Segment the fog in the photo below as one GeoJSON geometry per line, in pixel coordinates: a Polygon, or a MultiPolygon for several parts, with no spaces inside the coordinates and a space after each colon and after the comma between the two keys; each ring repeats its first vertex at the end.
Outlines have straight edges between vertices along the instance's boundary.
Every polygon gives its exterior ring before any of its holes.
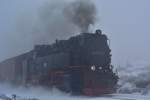
{"type": "Polygon", "coordinates": [[[93,25],[95,21],[96,12],[95,9],[96,9],[94,3],[89,1],[84,2],[79,0],[75,1],[76,0],[64,0],[60,1],[56,0],[57,1],[47,0],[28,0],[24,1],[16,0],[12,1],[6,0],[1,2],[2,5],[0,11],[1,15],[0,20],[1,21],[0,25],[1,27],[0,31],[1,39],[0,37],[1,48],[2,48],[0,52],[0,60],[3,60],[10,57],[23,53],[32,49],[35,44],[48,44],[53,42],[57,39],[65,39],[75,34],[79,34],[82,30],[82,32],[86,31],[87,32],[92,23],[93,25]],[[87,18],[83,21],[82,22],[83,17],[87,18]],[[79,14],[81,17],[75,17],[79,14]],[[71,6],[72,9],[73,10],[69,10],[71,6]],[[86,12],[85,15],[81,13],[86,12]],[[76,6],[72,6],[72,5],[76,4],[76,6]],[[73,15],[73,12],[77,12],[75,13],[73,15]],[[84,7],[81,6],[83,5],[84,7]]]}
{"type": "MultiPolygon", "coordinates": [[[[61,15],[59,11],[63,7],[73,0],[60,0],[62,1],[55,0],[55,2],[51,0],[12,0],[14,1],[6,0],[1,0],[0,3],[0,47],[1,45],[0,54],[0,61],[10,57],[15,56],[22,53],[32,49],[34,44],[43,43],[48,43],[53,41],[57,38],[59,39],[68,37],[74,34],[79,33],[78,28],[72,24],[68,24],[64,16],[59,16],[61,15]],[[52,11],[52,15],[48,15],[52,18],[44,18],[39,20],[47,20],[41,24],[38,19],[41,17],[41,13],[47,14],[52,11]],[[50,21],[53,23],[51,27],[46,24],[50,21]],[[47,31],[51,30],[51,33],[47,37],[47,31]],[[64,31],[64,27],[68,29],[64,31]],[[65,25],[61,24],[65,22],[65,25]],[[54,14],[54,11],[58,11],[56,12],[54,14]],[[56,18],[54,21],[54,16],[56,18]]],[[[149,33],[150,19],[149,21],[150,14],[148,13],[150,1],[148,0],[126,0],[122,1],[118,0],[111,1],[103,0],[91,0],[96,4],[98,16],[97,15],[96,25],[92,27],[93,32],[97,28],[102,28],[103,32],[107,34],[111,41],[111,46],[113,58],[113,63],[117,65],[124,64],[129,61],[145,60],[149,61],[150,55],[149,50],[150,52],[150,48],[148,45],[149,41],[149,33]]]]}
{"type": "MultiPolygon", "coordinates": [[[[80,17],[76,17],[80,19],[74,21],[71,13],[68,5],[72,4],[75,0],[29,0],[0,0],[0,61],[5,59],[28,51],[32,49],[35,44],[47,44],[51,43],[57,39],[65,39],[73,35],[78,34],[82,31],[87,31],[87,27],[89,28],[88,31],[92,32],[99,27],[108,37],[111,41],[110,47],[112,50],[112,63],[118,68],[120,79],[119,83],[120,87],[118,91],[122,93],[132,93],[149,94],[150,86],[150,79],[149,75],[150,71],[149,67],[150,65],[150,47],[148,43],[150,42],[150,32],[149,28],[150,24],[150,15],[149,11],[150,7],[150,0],[112,0],[114,1],[107,0],[91,0],[90,4],[95,5],[92,11],[90,17],[85,14],[90,23],[83,23],[82,24],[80,17]],[[64,9],[69,10],[69,16],[64,15],[64,9]],[[86,27],[82,27],[82,25],[87,25],[86,27]],[[81,23],[76,23],[80,21],[81,23]]],[[[79,15],[75,13],[74,15],[79,15]]],[[[89,3],[89,1],[85,0],[89,3]]]]}
{"type": "Polygon", "coordinates": [[[1,60],[23,53],[32,49],[34,44],[46,44],[50,43],[58,38],[58,40],[61,36],[62,40],[74,32],[78,32],[78,29],[73,24],[66,20],[63,14],[62,15],[62,11],[66,4],[67,6],[67,0],[61,1],[63,2],[58,1],[42,0],[26,0],[22,1],[18,0],[11,1],[7,0],[5,0],[0,3],[4,5],[2,5],[0,10],[1,14],[0,20],[2,23],[0,24],[1,28],[0,30],[1,38],[1,48],[2,48],[0,52],[1,57],[1,60]]]}
{"type": "MultiPolygon", "coordinates": [[[[0,54],[0,59],[1,61],[5,59],[22,53],[32,49],[34,44],[43,43],[50,43],[56,39],[66,38],[74,34],[78,34],[79,30],[77,26],[75,26],[66,20],[59,10],[68,5],[68,3],[74,0],[60,0],[62,1],[54,0],[56,1],[48,0],[12,0],[14,1],[6,0],[1,0],[0,3],[0,47],[1,45],[0,54]],[[51,12],[50,16],[42,18],[45,16],[51,12]],[[51,30],[49,35],[46,34],[51,30]],[[51,21],[51,25],[47,24],[51,21]],[[43,23],[41,25],[41,19],[43,23]],[[41,18],[40,20],[39,22],[39,18],[41,18]],[[65,25],[62,23],[66,23],[65,25]]],[[[118,0],[111,1],[103,0],[92,0],[96,5],[98,14],[95,26],[91,26],[93,31],[97,28],[102,28],[103,32],[107,34],[111,41],[111,46],[113,58],[113,63],[117,65],[124,64],[129,61],[145,60],[149,61],[150,55],[149,50],[150,52],[150,48],[148,45],[149,41],[149,33],[150,19],[149,21],[150,14],[148,13],[150,1],[148,0],[126,0],[122,1],[118,0]]]]}

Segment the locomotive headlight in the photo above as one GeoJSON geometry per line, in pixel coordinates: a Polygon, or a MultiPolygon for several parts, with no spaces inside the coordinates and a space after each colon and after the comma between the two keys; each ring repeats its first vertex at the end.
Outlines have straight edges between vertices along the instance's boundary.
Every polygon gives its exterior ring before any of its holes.
{"type": "Polygon", "coordinates": [[[94,71],[96,70],[96,68],[93,64],[93,66],[91,66],[91,70],[94,71]]]}
{"type": "Polygon", "coordinates": [[[97,68],[100,70],[103,68],[101,66],[97,68]]]}

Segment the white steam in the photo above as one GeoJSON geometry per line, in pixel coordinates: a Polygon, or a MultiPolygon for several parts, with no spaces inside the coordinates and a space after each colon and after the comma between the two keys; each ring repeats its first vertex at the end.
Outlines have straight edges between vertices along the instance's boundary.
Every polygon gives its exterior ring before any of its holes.
{"type": "Polygon", "coordinates": [[[71,1],[63,0],[59,1],[58,0],[54,1],[49,1],[45,2],[37,8],[35,12],[33,12],[32,16],[27,16],[30,15],[25,13],[23,16],[20,16],[20,20],[17,22],[19,23],[17,29],[18,29],[20,33],[27,34],[32,37],[34,43],[48,43],[53,41],[57,38],[59,39],[63,39],[70,36],[75,33],[77,33],[81,31],[87,32],[88,29],[90,25],[94,25],[95,21],[96,13],[96,8],[92,1],[88,0],[87,1],[77,0],[71,1]]]}
{"type": "Polygon", "coordinates": [[[119,83],[120,87],[118,91],[118,92],[123,93],[133,93],[146,94],[150,94],[150,67],[149,63],[148,63],[144,61],[140,61],[138,62],[130,63],[123,67],[119,68],[119,73],[120,79],[119,83]]]}
{"type": "Polygon", "coordinates": [[[48,44],[53,42],[57,39],[65,39],[75,34],[77,34],[81,32],[83,27],[85,31],[91,24],[93,25],[95,21],[96,12],[95,11],[95,5],[92,3],[95,1],[86,0],[86,2],[83,2],[83,0],[22,0],[15,0],[11,1],[7,0],[3,0],[2,2],[1,0],[2,5],[0,11],[1,15],[0,20],[3,24],[1,25],[4,26],[0,29],[1,37],[2,52],[0,60],[6,59],[28,51],[32,49],[35,44],[48,44]],[[81,16],[83,11],[84,11],[82,19],[84,19],[84,22],[81,26],[79,21],[81,19],[77,17],[79,12],[81,16]],[[66,9],[72,9],[71,12],[66,11],[66,9]],[[71,18],[75,18],[76,22],[72,21],[73,19],[71,18]],[[80,5],[80,2],[83,6],[83,9],[80,5]],[[68,16],[70,15],[67,14],[72,13],[73,15],[68,16]],[[76,6],[71,6],[76,3],[76,6]],[[85,25],[86,28],[84,28],[84,25],[85,25]]]}
{"type": "Polygon", "coordinates": [[[59,100],[68,100],[69,98],[69,94],[67,94],[63,93],[56,89],[52,89],[52,90],[41,87],[33,87],[27,88],[19,86],[21,87],[16,86],[18,87],[5,83],[6,84],[2,83],[0,85],[0,95],[5,95],[10,97],[15,94],[15,96],[16,94],[18,98],[35,98],[39,100],[48,100],[52,99],[59,100]]]}
{"type": "MultiPolygon", "coordinates": [[[[0,85],[0,100],[1,98],[5,98],[7,97],[12,98],[12,95],[16,95],[17,96],[16,100],[113,100],[115,99],[111,99],[109,96],[108,98],[106,97],[93,98],[89,97],[79,96],[71,96],[68,94],[63,93],[56,89],[51,90],[41,87],[32,87],[28,88],[20,87],[15,87],[9,84],[5,84],[7,83],[3,84],[1,83],[0,85]]],[[[11,99],[3,99],[1,100],[10,100],[11,99]]]]}
{"type": "Polygon", "coordinates": [[[78,32],[79,29],[74,25],[67,20],[64,15],[63,12],[64,7],[71,2],[67,2],[67,0],[57,1],[57,0],[55,1],[50,1],[44,2],[40,5],[39,6],[36,10],[32,15],[32,16],[25,13],[23,16],[19,16],[20,20],[18,20],[18,23],[17,28],[21,34],[28,34],[28,37],[32,37],[33,43],[34,44],[38,44],[38,43],[42,44],[45,43],[49,43],[53,41],[57,38],[59,39],[63,39],[71,35],[76,32],[78,32]]]}

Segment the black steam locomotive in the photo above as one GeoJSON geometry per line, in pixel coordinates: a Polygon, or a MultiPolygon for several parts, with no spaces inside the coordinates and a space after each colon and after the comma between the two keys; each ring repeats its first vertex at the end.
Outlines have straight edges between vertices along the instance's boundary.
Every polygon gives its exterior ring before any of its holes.
{"type": "Polygon", "coordinates": [[[111,51],[109,47],[108,42],[107,36],[101,33],[101,30],[97,30],[96,33],[82,33],[79,35],[71,37],[67,40],[56,40],[56,42],[50,45],[36,45],[33,50],[24,54],[8,59],[0,63],[0,80],[3,81],[7,81],[16,84],[29,85],[39,85],[46,86],[50,88],[56,87],[57,88],[63,91],[73,93],[71,94],[93,95],[98,95],[112,93],[116,91],[116,86],[118,79],[118,78],[117,74],[113,72],[113,67],[111,64],[111,55],[110,53],[111,51]]]}

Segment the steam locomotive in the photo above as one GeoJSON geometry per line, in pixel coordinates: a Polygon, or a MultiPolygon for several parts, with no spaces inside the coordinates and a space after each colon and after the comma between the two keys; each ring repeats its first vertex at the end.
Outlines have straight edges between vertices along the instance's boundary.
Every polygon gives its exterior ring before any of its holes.
{"type": "Polygon", "coordinates": [[[69,39],[65,40],[56,40],[56,42],[50,45],[35,45],[33,50],[30,51],[21,55],[8,59],[0,63],[0,80],[10,82],[14,84],[29,85],[37,85],[46,86],[50,88],[54,88],[53,87],[57,88],[62,91],[71,93],[77,95],[87,95],[92,96],[106,94],[113,93],[116,91],[116,87],[118,79],[118,75],[117,74],[113,72],[113,67],[111,64],[111,50],[110,50],[107,36],[104,34],[102,34],[101,30],[96,30],[96,32],[94,33],[82,33],[78,35],[70,37],[69,39]]]}

